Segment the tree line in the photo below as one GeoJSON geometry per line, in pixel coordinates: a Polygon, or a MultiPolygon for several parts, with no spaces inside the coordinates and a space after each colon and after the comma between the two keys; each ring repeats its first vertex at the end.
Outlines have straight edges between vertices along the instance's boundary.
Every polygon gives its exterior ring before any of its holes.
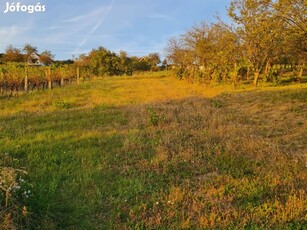
{"type": "Polygon", "coordinates": [[[38,54],[40,57],[41,62],[45,65],[49,65],[53,62],[54,56],[49,50],[46,50],[40,53],[38,53],[38,51],[37,47],[30,45],[32,44],[26,43],[21,49],[19,48],[13,47],[12,45],[8,45],[6,49],[5,48],[5,53],[1,54],[0,55],[0,64],[2,63],[6,63],[13,62],[18,63],[27,62],[31,54],[34,53],[38,54]]]}
{"type": "Polygon", "coordinates": [[[74,61],[78,66],[87,67],[92,71],[93,75],[100,76],[106,75],[110,76],[117,75],[132,75],[133,72],[146,71],[157,71],[163,69],[167,65],[164,60],[160,66],[161,61],[159,53],[151,53],[145,56],[141,57],[131,56],[133,57],[128,56],[127,51],[121,51],[117,54],[103,47],[99,47],[86,54],[82,54],[74,61]]]}
{"type": "Polygon", "coordinates": [[[161,64],[161,61],[159,53],[151,53],[145,56],[141,57],[131,56],[133,57],[128,56],[127,52],[121,51],[117,54],[103,47],[99,47],[96,49],[94,49],[87,54],[82,54],[78,57],[73,60],[69,60],[61,61],[54,60],[54,55],[50,51],[46,50],[39,54],[36,47],[26,43],[22,49],[15,48],[11,44],[7,47],[4,54],[0,54],[0,64],[15,63],[22,63],[27,62],[31,54],[34,53],[38,54],[41,62],[46,66],[52,65],[53,66],[61,66],[69,64],[73,64],[88,70],[93,75],[98,76],[102,76],[106,75],[110,76],[117,75],[132,75],[133,72],[140,71],[157,71],[165,68],[167,64],[164,60],[161,64]]]}
{"type": "Polygon", "coordinates": [[[223,81],[232,81],[235,83],[241,79],[248,78],[252,79],[256,87],[261,76],[269,81],[277,79],[281,72],[281,68],[276,68],[277,65],[288,65],[295,66],[294,70],[299,78],[303,76],[307,57],[307,5],[306,0],[233,0],[228,7],[228,15],[232,23],[227,23],[218,18],[217,22],[210,24],[203,22],[199,25],[195,26],[188,30],[185,34],[169,39],[166,50],[168,59],[174,66],[180,78],[223,81]]]}

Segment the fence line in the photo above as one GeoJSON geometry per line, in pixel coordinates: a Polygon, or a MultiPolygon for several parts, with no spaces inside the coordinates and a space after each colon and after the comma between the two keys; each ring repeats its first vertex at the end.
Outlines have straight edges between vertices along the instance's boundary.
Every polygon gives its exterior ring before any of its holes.
{"type": "Polygon", "coordinates": [[[80,78],[82,77],[84,81],[91,78],[91,74],[89,70],[85,68],[83,69],[79,67],[72,66],[60,67],[56,68],[52,67],[24,66],[13,64],[8,65],[4,65],[0,66],[0,95],[5,96],[10,96],[17,95],[21,92],[25,93],[32,92],[36,89],[37,90],[43,90],[47,89],[51,90],[56,86],[63,87],[73,83],[80,84],[80,78]]]}

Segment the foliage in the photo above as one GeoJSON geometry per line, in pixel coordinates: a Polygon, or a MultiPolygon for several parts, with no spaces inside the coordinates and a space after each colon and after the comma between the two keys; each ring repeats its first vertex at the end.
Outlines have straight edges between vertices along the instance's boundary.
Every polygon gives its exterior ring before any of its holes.
{"type": "Polygon", "coordinates": [[[21,55],[21,50],[17,48],[15,48],[11,45],[9,45],[6,49],[4,55],[2,59],[3,62],[23,62],[24,60],[24,58],[22,54],[21,55]]]}
{"type": "Polygon", "coordinates": [[[22,50],[26,55],[26,60],[24,61],[27,61],[28,57],[33,53],[37,53],[38,51],[37,47],[32,46],[32,45],[28,43],[26,44],[25,44],[22,50]]]}
{"type": "Polygon", "coordinates": [[[51,51],[46,50],[40,54],[40,59],[43,63],[43,64],[47,66],[52,64],[54,57],[54,56],[51,52],[51,51]]]}

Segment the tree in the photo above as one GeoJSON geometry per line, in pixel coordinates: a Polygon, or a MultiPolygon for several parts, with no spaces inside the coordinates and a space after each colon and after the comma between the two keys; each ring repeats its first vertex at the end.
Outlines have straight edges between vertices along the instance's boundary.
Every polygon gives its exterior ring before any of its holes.
{"type": "Polygon", "coordinates": [[[167,70],[168,64],[167,59],[165,59],[162,61],[161,70],[167,70]]]}
{"type": "Polygon", "coordinates": [[[307,30],[307,2],[304,0],[278,0],[273,3],[273,6],[276,11],[276,15],[284,21],[291,27],[296,31],[300,31],[304,33],[306,36],[307,30]]]}
{"type": "Polygon", "coordinates": [[[192,78],[196,76],[207,79],[224,80],[232,79],[235,84],[240,77],[249,76],[251,71],[254,78],[254,85],[257,86],[260,76],[265,76],[267,79],[274,74],[271,69],[271,65],[280,63],[301,64],[299,76],[303,75],[304,64],[307,60],[307,4],[305,0],[232,0],[228,9],[228,14],[234,23],[229,25],[219,20],[215,23],[209,25],[203,22],[199,25],[193,27],[184,34],[176,38],[170,38],[166,49],[168,61],[176,66],[178,76],[192,78]]]}
{"type": "Polygon", "coordinates": [[[128,57],[127,52],[121,50],[118,56],[116,53],[110,51],[103,47],[98,47],[97,49],[93,49],[89,54],[81,54],[77,60],[76,59],[76,64],[79,66],[85,67],[91,70],[92,74],[98,76],[102,76],[106,75],[110,76],[117,75],[124,75],[122,74],[132,75],[133,69],[133,58],[128,57]]]}
{"type": "Polygon", "coordinates": [[[201,78],[205,77],[209,80],[211,79],[220,80],[221,78],[228,79],[230,71],[240,62],[241,56],[237,37],[230,27],[220,21],[216,23],[209,25],[203,22],[199,26],[195,26],[178,39],[170,39],[167,50],[168,52],[168,58],[179,67],[179,75],[186,73],[191,79],[196,76],[201,78]]]}
{"type": "Polygon", "coordinates": [[[149,71],[151,67],[148,61],[148,57],[144,56],[146,57],[132,57],[131,60],[134,72],[135,71],[149,71]]]}
{"type": "Polygon", "coordinates": [[[80,54],[78,58],[77,58],[75,62],[77,66],[83,67],[84,66],[90,66],[90,59],[88,55],[86,54],[80,54]]]}
{"type": "Polygon", "coordinates": [[[237,25],[237,33],[242,43],[243,48],[245,51],[244,55],[253,68],[254,74],[254,86],[257,86],[260,73],[265,69],[267,69],[269,65],[278,54],[281,41],[283,40],[282,36],[283,21],[275,17],[275,13],[272,0],[235,0],[230,3],[228,11],[229,15],[237,25]]]}
{"type": "Polygon", "coordinates": [[[147,60],[151,70],[154,71],[158,70],[158,64],[162,63],[161,62],[160,56],[159,53],[150,53],[149,55],[148,53],[147,60]]]}
{"type": "Polygon", "coordinates": [[[32,53],[36,53],[38,52],[37,47],[35,47],[31,45],[28,43],[26,43],[23,48],[22,50],[26,55],[27,59],[32,53]]]}
{"type": "Polygon", "coordinates": [[[302,67],[299,75],[301,76],[303,71],[304,65],[307,60],[307,11],[307,2],[303,0],[279,0],[274,3],[273,6],[276,12],[276,17],[280,19],[284,22],[283,28],[283,32],[284,42],[282,45],[284,48],[284,52],[280,59],[285,60],[298,64],[301,64],[302,67]]]}
{"type": "Polygon", "coordinates": [[[236,35],[229,26],[220,21],[207,26],[203,21],[200,26],[196,26],[185,35],[185,41],[187,45],[194,55],[193,56],[193,64],[205,70],[206,74],[209,79],[221,80],[221,78],[228,79],[228,73],[239,63],[241,58],[240,51],[238,43],[238,39],[236,35]]]}
{"type": "Polygon", "coordinates": [[[128,57],[128,55],[126,51],[121,50],[119,53],[119,57],[120,61],[119,67],[121,74],[132,75],[133,72],[132,61],[130,57],[128,57]]]}
{"type": "Polygon", "coordinates": [[[191,62],[188,57],[189,56],[188,54],[189,52],[183,41],[182,36],[181,36],[178,38],[174,37],[168,40],[167,45],[167,46],[165,49],[167,53],[167,58],[169,62],[181,68],[183,68],[189,65],[191,62]]]}
{"type": "Polygon", "coordinates": [[[45,65],[50,65],[52,62],[54,58],[54,56],[51,52],[51,51],[46,50],[44,51],[40,54],[40,59],[44,64],[45,65]]]}
{"type": "Polygon", "coordinates": [[[120,68],[120,59],[115,53],[110,51],[103,47],[99,47],[97,50],[93,49],[89,54],[87,58],[88,60],[89,58],[89,64],[94,74],[100,76],[107,75],[111,76],[116,75],[121,75],[122,73],[121,69],[120,68]]]}
{"type": "Polygon", "coordinates": [[[3,56],[3,61],[6,62],[22,62],[24,58],[22,54],[21,53],[20,49],[16,48],[15,48],[11,45],[7,46],[7,47],[3,56]]]}

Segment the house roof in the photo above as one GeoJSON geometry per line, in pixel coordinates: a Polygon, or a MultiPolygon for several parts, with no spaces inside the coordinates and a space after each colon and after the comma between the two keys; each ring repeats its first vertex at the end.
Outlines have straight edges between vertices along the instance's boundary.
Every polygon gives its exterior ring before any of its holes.
{"type": "Polygon", "coordinates": [[[43,66],[44,66],[44,65],[40,58],[40,55],[34,52],[28,57],[28,65],[43,66]]]}
{"type": "Polygon", "coordinates": [[[34,52],[28,57],[34,59],[39,59],[40,57],[40,55],[38,53],[34,52]]]}

